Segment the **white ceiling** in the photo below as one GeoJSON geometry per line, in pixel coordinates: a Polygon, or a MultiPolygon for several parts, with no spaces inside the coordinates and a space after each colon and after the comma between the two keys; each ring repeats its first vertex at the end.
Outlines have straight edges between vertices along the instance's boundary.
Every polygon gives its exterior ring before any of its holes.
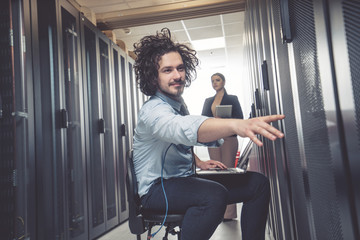
{"type": "MultiPolygon", "coordinates": [[[[212,48],[198,52],[198,56],[201,62],[201,68],[220,68],[230,63],[234,64],[242,62],[242,47],[243,33],[244,15],[242,11],[222,14],[190,19],[181,19],[173,21],[139,26],[129,27],[117,29],[112,29],[115,35],[117,40],[121,40],[125,42],[127,50],[133,51],[133,43],[137,41],[145,35],[153,34],[165,27],[170,28],[173,38],[178,42],[190,44],[194,40],[205,39],[219,37],[224,37],[225,41],[225,47],[221,48],[214,46],[212,48]],[[125,32],[130,30],[130,33],[125,32]]],[[[185,4],[194,4],[196,1],[204,4],[219,1],[227,2],[227,0],[154,0],[109,0],[105,1],[91,0],[75,0],[83,8],[90,9],[98,19],[102,16],[116,13],[125,14],[118,11],[124,10],[128,11],[133,10],[141,11],[150,10],[156,7],[168,6],[181,3],[185,6],[185,4]]]]}
{"type": "Polygon", "coordinates": [[[216,46],[206,50],[198,51],[198,56],[202,63],[206,63],[214,68],[214,65],[225,65],[230,59],[234,59],[241,57],[242,51],[243,27],[243,13],[240,12],[234,13],[184,20],[148,25],[130,28],[131,33],[127,35],[123,29],[114,30],[116,37],[124,41],[129,50],[133,50],[133,43],[137,41],[142,37],[149,34],[153,34],[165,27],[168,27],[171,31],[173,38],[178,42],[190,44],[194,40],[207,39],[209,38],[224,37],[225,41],[225,48],[219,48],[216,46]]]}
{"type": "Polygon", "coordinates": [[[169,28],[174,39],[182,43],[190,44],[195,40],[223,37],[225,41],[225,47],[214,46],[207,50],[197,51],[200,62],[200,67],[197,71],[197,78],[183,95],[191,114],[201,114],[204,99],[214,94],[210,81],[210,76],[216,72],[222,72],[227,78],[226,88],[229,94],[235,94],[239,97],[244,113],[250,112],[250,88],[243,69],[243,41],[245,0],[106,0],[102,1],[96,0],[67,0],[75,5],[93,22],[102,30],[112,30],[117,40],[124,41],[128,50],[133,51],[133,44],[146,35],[153,34],[165,27],[169,28]],[[131,32],[126,33],[125,28],[131,32]]]}

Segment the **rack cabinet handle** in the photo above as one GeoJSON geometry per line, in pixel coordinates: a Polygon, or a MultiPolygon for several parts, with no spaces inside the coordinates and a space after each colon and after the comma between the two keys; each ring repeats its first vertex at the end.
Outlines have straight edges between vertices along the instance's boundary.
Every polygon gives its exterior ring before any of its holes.
{"type": "Polygon", "coordinates": [[[68,128],[69,123],[68,122],[68,114],[66,109],[61,109],[60,112],[60,128],[68,128]]]}

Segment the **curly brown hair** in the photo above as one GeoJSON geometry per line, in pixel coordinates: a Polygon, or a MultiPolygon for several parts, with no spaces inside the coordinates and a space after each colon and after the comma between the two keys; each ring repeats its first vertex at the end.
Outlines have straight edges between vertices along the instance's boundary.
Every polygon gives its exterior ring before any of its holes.
{"type": "Polygon", "coordinates": [[[148,96],[154,95],[158,88],[158,76],[159,62],[162,56],[170,52],[178,52],[182,58],[185,68],[185,85],[186,87],[190,86],[192,81],[196,79],[196,68],[199,64],[199,60],[196,56],[196,51],[185,45],[172,41],[170,30],[164,27],[161,31],[156,33],[156,35],[151,35],[143,37],[140,41],[134,44],[134,52],[137,57],[134,64],[134,68],[136,79],[141,91],[148,96]]]}

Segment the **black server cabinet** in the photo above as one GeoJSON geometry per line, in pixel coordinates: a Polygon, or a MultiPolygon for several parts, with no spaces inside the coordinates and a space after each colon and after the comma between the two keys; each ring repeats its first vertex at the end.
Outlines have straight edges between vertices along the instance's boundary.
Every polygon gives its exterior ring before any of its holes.
{"type": "Polygon", "coordinates": [[[34,105],[33,85],[34,73],[32,67],[34,62],[33,49],[36,45],[37,38],[31,34],[31,29],[36,27],[37,20],[36,9],[36,3],[28,1],[2,1],[0,5],[1,30],[0,47],[1,51],[0,56],[1,69],[0,84],[0,180],[0,199],[1,203],[0,214],[0,237],[8,239],[36,238],[35,224],[34,222],[36,205],[35,200],[35,182],[34,105]]]}
{"type": "Polygon", "coordinates": [[[90,238],[95,238],[119,223],[118,214],[117,164],[118,156],[116,145],[117,134],[117,129],[114,124],[116,121],[114,100],[114,82],[112,76],[112,64],[110,44],[110,40],[81,14],[82,40],[82,62],[85,85],[84,95],[86,126],[86,149],[87,159],[86,163],[87,173],[87,197],[89,205],[88,209],[89,217],[89,232],[90,238]]]}
{"type": "Polygon", "coordinates": [[[115,97],[117,121],[116,120],[117,132],[117,143],[116,147],[118,158],[117,164],[118,199],[119,217],[119,221],[122,222],[128,219],[128,205],[125,180],[126,174],[126,158],[128,153],[130,149],[129,142],[129,135],[127,134],[128,122],[128,112],[126,96],[126,83],[125,85],[126,77],[126,55],[124,51],[118,46],[114,43],[111,43],[112,55],[112,62],[113,76],[115,87],[115,97]]]}
{"type": "Polygon", "coordinates": [[[79,14],[77,10],[66,1],[60,1],[57,7],[58,45],[59,63],[59,79],[58,88],[55,88],[59,95],[58,123],[60,138],[60,145],[56,146],[63,165],[63,171],[59,174],[63,175],[63,183],[64,198],[64,236],[68,239],[83,239],[87,237],[88,231],[87,203],[86,192],[85,146],[83,96],[83,81],[81,67],[80,29],[79,14]]]}
{"type": "MultiPolygon", "coordinates": [[[[265,95],[265,100],[269,109],[268,114],[285,114],[286,118],[281,124],[273,123],[274,126],[285,132],[287,124],[293,127],[294,113],[293,108],[283,108],[282,94],[291,94],[289,91],[291,88],[290,78],[287,47],[284,43],[282,36],[281,9],[280,2],[277,0],[273,1],[266,1],[266,10],[267,20],[263,28],[264,37],[270,39],[264,42],[265,59],[262,64],[261,69],[265,95]],[[282,90],[284,87],[285,91],[282,90]]],[[[277,217],[274,221],[275,229],[274,229],[277,239],[295,239],[294,231],[296,228],[293,214],[294,204],[291,193],[291,189],[290,174],[288,170],[288,163],[286,148],[286,141],[275,141],[271,147],[271,153],[270,157],[271,161],[271,166],[274,170],[271,177],[276,179],[277,186],[272,193],[277,195],[277,207],[276,211],[277,217]]],[[[287,98],[288,106],[293,106],[293,99],[288,95],[287,98]]],[[[293,141],[292,146],[298,144],[293,141]]],[[[289,132],[290,136],[294,132],[289,132]]]]}
{"type": "Polygon", "coordinates": [[[358,210],[359,190],[355,186],[358,181],[359,161],[359,137],[358,82],[357,59],[359,33],[359,4],[354,1],[307,1],[275,0],[273,1],[247,1],[247,43],[251,81],[253,82],[254,98],[257,108],[256,115],[275,113],[284,113],[286,118],[279,127],[284,131],[286,136],[283,142],[279,141],[273,144],[265,143],[263,151],[258,151],[260,165],[269,178],[272,186],[272,199],[270,215],[270,225],[276,239],[359,239],[359,214],[358,210]]]}
{"type": "Polygon", "coordinates": [[[277,161],[276,163],[278,166],[279,183],[281,191],[280,195],[283,207],[283,217],[280,217],[278,224],[283,224],[283,233],[279,233],[275,234],[281,237],[280,239],[296,239],[309,238],[310,223],[306,219],[306,206],[305,193],[303,179],[300,169],[302,169],[299,159],[300,156],[296,118],[294,110],[294,100],[292,90],[292,84],[289,66],[288,51],[288,47],[284,42],[282,35],[282,27],[284,24],[281,19],[282,9],[281,4],[284,4],[280,0],[268,1],[269,10],[271,23],[269,29],[271,36],[271,43],[272,67],[273,73],[267,75],[273,75],[274,85],[270,84],[270,88],[269,92],[273,93],[271,88],[273,85],[275,98],[282,113],[287,117],[283,120],[282,127],[286,137],[282,144],[275,143],[276,147],[275,151],[277,156],[282,156],[283,162],[277,161]],[[297,229],[302,229],[298,234],[297,229]],[[297,193],[293,192],[295,188],[297,193]]]}
{"type": "MultiPolygon", "coordinates": [[[[131,84],[129,74],[129,56],[126,56],[120,55],[119,62],[121,69],[122,69],[121,74],[121,92],[120,92],[122,99],[123,103],[121,105],[124,111],[124,115],[123,116],[122,121],[124,121],[121,127],[122,135],[125,135],[125,147],[126,151],[125,155],[132,148],[133,136],[133,114],[132,109],[133,107],[131,89],[131,84]]],[[[131,64],[131,68],[132,70],[132,66],[131,64]]]]}
{"type": "MultiPolygon", "coordinates": [[[[256,24],[254,21],[256,21],[254,11],[256,10],[254,6],[254,2],[248,1],[247,3],[247,7],[245,15],[245,22],[247,22],[245,27],[246,31],[246,39],[247,43],[246,43],[248,54],[248,62],[247,60],[249,71],[249,77],[251,81],[250,87],[252,92],[254,93],[252,96],[252,100],[255,105],[255,110],[251,117],[260,116],[261,114],[261,110],[258,95],[258,72],[256,71],[256,67],[258,60],[258,54],[257,50],[254,46],[256,45],[257,40],[256,38],[257,34],[256,24]]],[[[251,159],[250,164],[250,169],[254,171],[261,171],[260,169],[259,162],[255,159],[251,159]]],[[[253,152],[257,156],[261,153],[257,150],[253,152]]]]}
{"type": "Polygon", "coordinates": [[[87,159],[86,163],[87,173],[87,190],[89,225],[89,237],[92,238],[102,234],[106,229],[105,223],[106,203],[105,205],[104,173],[105,169],[103,155],[103,137],[104,125],[100,126],[103,122],[102,113],[100,108],[101,98],[99,76],[99,63],[98,38],[98,31],[95,26],[82,16],[81,15],[82,37],[82,56],[84,83],[85,88],[84,95],[86,126],[86,151],[87,159]]]}
{"type": "MultiPolygon", "coordinates": [[[[284,153],[284,141],[280,140],[273,142],[266,139],[264,143],[265,157],[265,169],[267,169],[267,174],[270,180],[272,191],[272,200],[270,206],[271,219],[270,226],[273,230],[275,239],[293,239],[293,235],[292,228],[294,223],[292,216],[292,204],[289,198],[290,194],[287,171],[286,161],[286,157],[284,153]]],[[[264,115],[277,114],[284,113],[279,100],[279,86],[277,81],[274,53],[274,34],[271,30],[271,27],[274,23],[271,9],[271,5],[275,1],[258,1],[259,19],[261,33],[259,37],[262,47],[259,49],[261,58],[258,64],[258,71],[260,75],[259,81],[261,86],[260,89],[262,93],[260,96],[263,108],[264,115]]],[[[283,131],[283,125],[279,122],[273,122],[273,126],[283,131]]]]}
{"type": "Polygon", "coordinates": [[[118,222],[117,188],[116,175],[117,173],[116,168],[117,156],[115,150],[115,143],[116,133],[114,125],[115,116],[114,95],[115,90],[113,79],[111,76],[112,73],[110,69],[111,54],[110,41],[104,34],[99,34],[100,81],[100,85],[101,101],[100,106],[103,116],[102,114],[103,119],[100,119],[100,130],[103,134],[104,148],[105,177],[104,181],[105,185],[106,209],[106,218],[107,224],[106,228],[109,229],[119,223],[118,222]]]}
{"type": "MultiPolygon", "coordinates": [[[[274,85],[271,72],[272,66],[268,28],[268,9],[266,4],[261,1],[250,1],[247,6],[247,17],[246,21],[247,25],[247,40],[249,44],[246,46],[251,46],[248,50],[248,56],[251,56],[253,69],[254,73],[252,78],[254,95],[254,111],[256,116],[280,113],[276,96],[276,85],[274,85]]],[[[282,167],[283,157],[281,150],[281,141],[272,142],[262,139],[264,143],[264,148],[257,148],[257,154],[259,161],[259,171],[263,172],[269,178],[272,192],[270,206],[270,215],[268,225],[275,239],[284,239],[282,235],[288,234],[284,225],[290,223],[289,218],[285,218],[289,214],[281,214],[288,211],[286,201],[288,194],[287,183],[278,178],[283,178],[283,171],[282,167]],[[277,144],[277,149],[274,145],[277,144]],[[280,151],[276,151],[278,148],[280,151]]],[[[274,125],[279,129],[279,124],[275,121],[274,125]]],[[[291,239],[289,237],[285,239],[291,239]]]]}
{"type": "MultiPolygon", "coordinates": [[[[343,168],[335,171],[335,161],[342,161],[332,154],[330,142],[330,135],[333,127],[337,128],[338,124],[334,122],[330,124],[332,118],[328,109],[332,108],[336,112],[336,107],[332,104],[337,101],[335,94],[331,71],[336,70],[331,68],[331,51],[328,44],[332,39],[327,34],[327,23],[326,2],[316,0],[304,2],[289,1],[289,12],[293,41],[289,45],[289,58],[294,106],[299,143],[299,149],[300,155],[298,159],[292,159],[292,161],[300,161],[302,167],[296,169],[292,168],[290,172],[297,172],[301,178],[290,180],[295,181],[302,180],[304,194],[293,188],[294,198],[303,197],[305,201],[306,212],[305,219],[301,219],[302,223],[306,221],[309,225],[307,238],[314,239],[353,239],[345,236],[344,228],[347,224],[340,217],[340,210],[339,199],[344,197],[350,200],[349,195],[341,195],[336,182],[343,178],[346,173],[343,168]],[[327,54],[330,57],[324,58],[327,54]],[[332,103],[327,102],[331,99],[332,103]]],[[[303,231],[300,227],[297,232],[299,236],[303,231]]],[[[337,142],[342,141],[337,134],[337,142]]],[[[304,211],[298,208],[297,212],[304,211]]]]}
{"type": "Polygon", "coordinates": [[[129,101],[130,105],[129,105],[131,112],[131,135],[130,133],[131,141],[131,147],[132,145],[132,141],[134,130],[136,126],[137,122],[137,116],[139,108],[139,101],[136,81],[135,80],[133,65],[134,65],[134,60],[130,58],[128,58],[128,70],[127,74],[128,74],[129,97],[129,101]]]}
{"type": "Polygon", "coordinates": [[[57,5],[55,1],[38,0],[38,12],[39,56],[40,64],[36,66],[39,70],[39,77],[35,84],[36,136],[36,165],[37,177],[36,181],[37,189],[37,214],[36,218],[37,228],[37,239],[58,239],[65,236],[64,230],[65,226],[64,205],[64,185],[63,164],[61,148],[62,131],[60,127],[59,84],[59,58],[57,26],[57,5]]]}
{"type": "Polygon", "coordinates": [[[360,239],[360,188],[357,186],[360,181],[359,173],[360,171],[360,163],[359,159],[360,151],[360,74],[359,67],[360,61],[358,56],[360,49],[360,2],[348,0],[341,1],[337,0],[328,2],[329,24],[329,34],[332,40],[329,44],[333,54],[332,58],[334,71],[333,76],[334,81],[327,84],[333,84],[336,91],[337,102],[333,103],[339,109],[335,116],[333,110],[336,107],[326,105],[326,114],[331,116],[331,121],[337,123],[338,129],[332,128],[334,131],[329,132],[330,146],[331,152],[335,159],[334,164],[335,173],[338,177],[336,182],[339,195],[340,216],[342,223],[343,235],[345,239],[360,239]],[[339,176],[338,171],[345,173],[339,176]],[[340,137],[340,141],[336,140],[340,137]]]}
{"type": "Polygon", "coordinates": [[[129,144],[132,149],[132,145],[133,133],[137,123],[138,103],[138,95],[137,97],[138,91],[136,90],[137,86],[135,80],[133,67],[134,61],[133,59],[129,58],[127,60],[127,79],[126,83],[127,83],[126,87],[127,93],[127,97],[128,109],[131,114],[129,114],[129,144]]]}

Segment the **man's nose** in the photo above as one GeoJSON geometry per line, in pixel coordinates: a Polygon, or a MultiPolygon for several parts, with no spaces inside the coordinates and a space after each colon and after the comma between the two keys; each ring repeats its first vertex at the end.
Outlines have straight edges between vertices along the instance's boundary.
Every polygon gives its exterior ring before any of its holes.
{"type": "Polygon", "coordinates": [[[181,76],[180,72],[176,69],[174,71],[174,78],[178,79],[182,77],[181,76]]]}

